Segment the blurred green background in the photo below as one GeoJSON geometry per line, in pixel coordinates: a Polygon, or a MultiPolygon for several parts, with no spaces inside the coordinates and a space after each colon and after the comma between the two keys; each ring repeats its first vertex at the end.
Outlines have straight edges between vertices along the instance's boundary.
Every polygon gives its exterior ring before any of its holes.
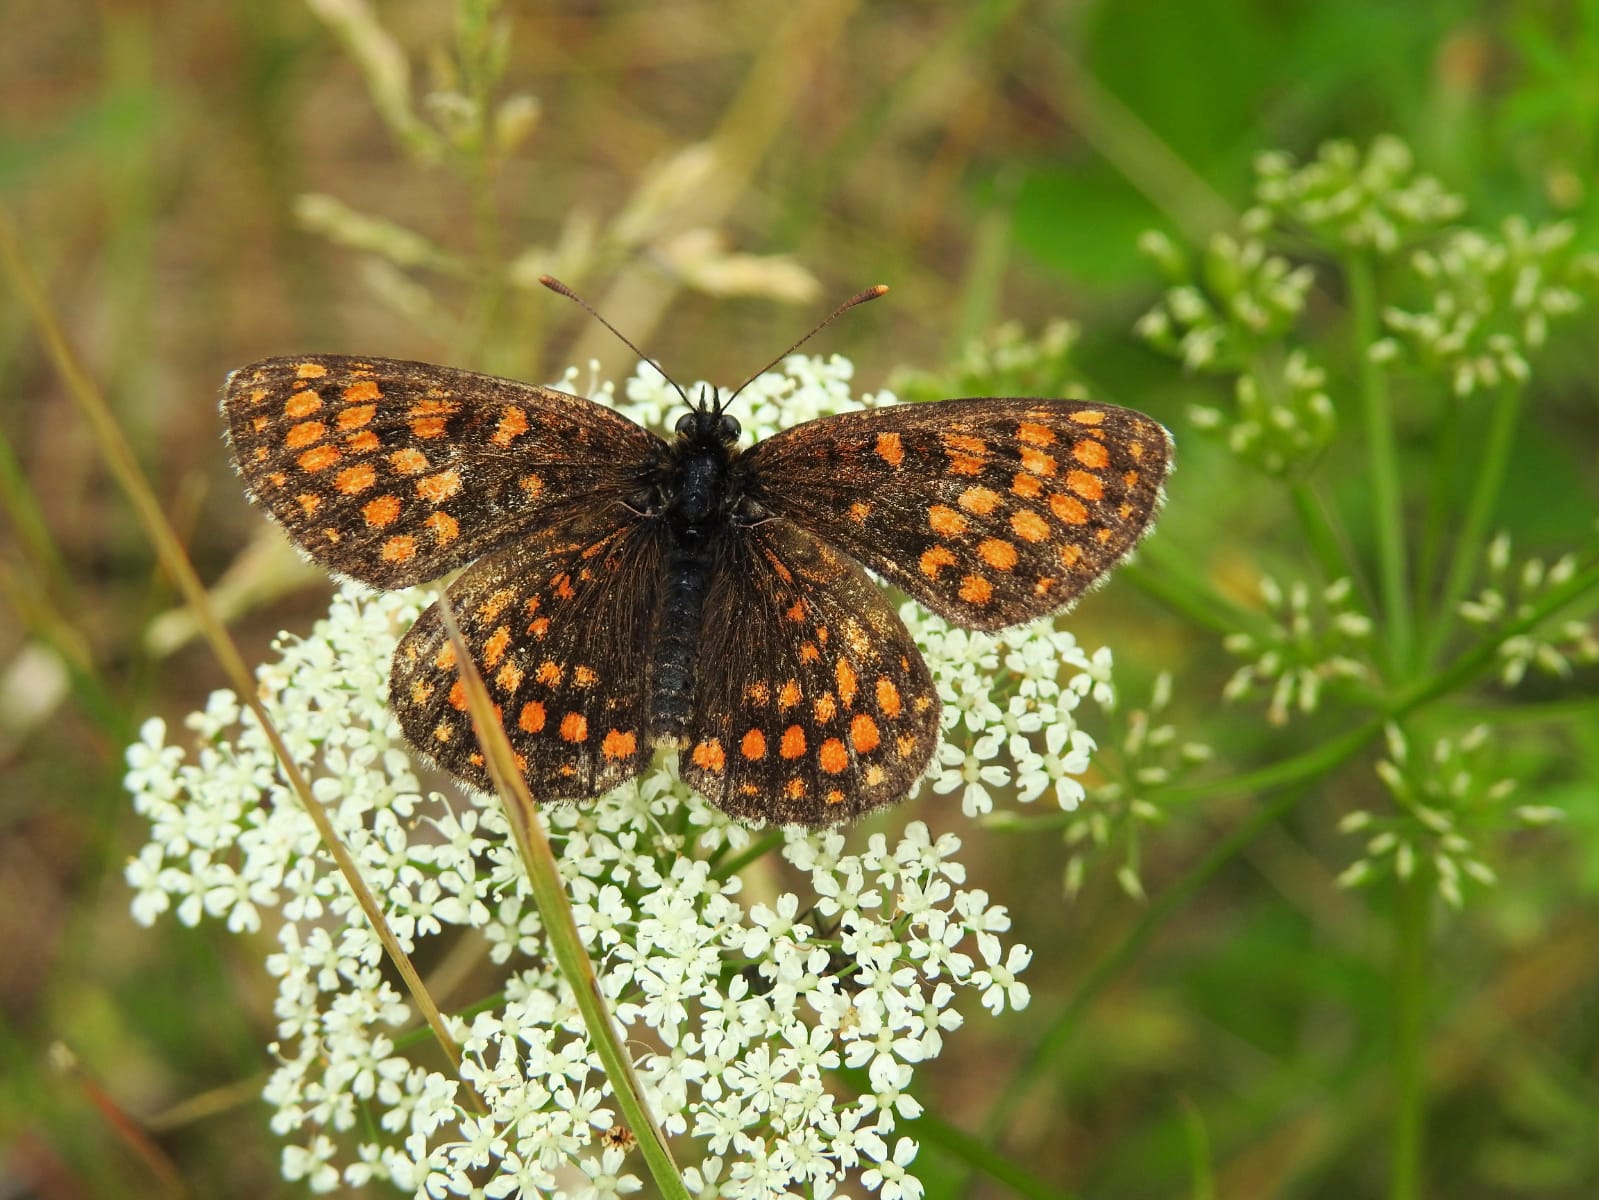
{"type": "MultiPolygon", "coordinates": [[[[615,378],[631,357],[571,307],[530,283],[541,269],[561,274],[681,380],[741,380],[846,294],[882,281],[893,294],[830,328],[813,349],[851,356],[861,388],[884,387],[897,367],[937,372],[999,321],[1080,323],[1072,369],[1104,398],[1141,407],[1176,429],[1182,451],[1162,536],[1223,593],[1243,595],[1284,518],[1184,432],[1184,406],[1217,390],[1139,345],[1130,328],[1161,290],[1135,239],[1147,227],[1201,243],[1246,205],[1254,156],[1271,148],[1307,157],[1323,139],[1395,133],[1487,223],[1509,213],[1575,220],[1583,246],[1599,248],[1599,4],[1580,0],[1390,3],[1373,0],[1036,0],[1032,2],[508,3],[504,64],[445,0],[397,0],[374,9],[412,72],[350,52],[349,3],[11,0],[0,12],[0,194],[72,342],[107,395],[205,580],[219,580],[236,635],[255,662],[278,629],[308,629],[328,590],[247,504],[227,464],[214,399],[228,369],[273,353],[355,352],[441,361],[539,380],[595,356],[615,378]],[[458,81],[465,46],[468,85],[499,68],[498,110],[505,153],[460,154],[431,134],[454,119],[427,96],[458,81]]],[[[223,678],[173,610],[177,601],[20,305],[0,302],[0,583],[0,1144],[0,1196],[288,1196],[258,1093],[272,1024],[261,961],[273,939],[132,923],[121,867],[145,835],[119,788],[122,747],[150,713],[176,724],[223,678]]],[[[1067,1196],[1345,1196],[1387,1195],[1389,988],[1386,936],[1368,898],[1335,887],[1349,853],[1333,826],[1377,787],[1369,777],[1316,792],[1154,923],[1107,878],[1066,902],[1058,842],[972,831],[967,852],[1034,952],[1032,1008],[997,1022],[973,1021],[918,1081],[918,1095],[943,1120],[974,1131],[1082,980],[1148,929],[1082,1013],[1056,1070],[999,1131],[1000,1151],[1067,1196]]],[[[1594,735],[1558,744],[1586,785],[1569,789],[1581,837],[1514,847],[1498,890],[1437,929],[1429,1015],[1427,1196],[1599,1196],[1599,924],[1594,735]]],[[[1288,757],[1324,728],[1270,729],[1247,707],[1214,719],[1213,699],[1230,666],[1217,644],[1120,579],[1073,618],[1085,645],[1111,644],[1128,686],[1176,671],[1175,720],[1241,765],[1288,757]]],[[[1530,536],[1560,537],[1592,520],[1596,457],[1593,318],[1586,316],[1547,374],[1561,401],[1524,438],[1514,469],[1571,481],[1568,509],[1506,501],[1530,536]]],[[[1144,848],[1143,887],[1157,897],[1259,805],[1234,794],[1184,812],[1144,848]]],[[[958,1160],[927,1145],[917,1165],[933,1196],[955,1194],[958,1160]]]]}

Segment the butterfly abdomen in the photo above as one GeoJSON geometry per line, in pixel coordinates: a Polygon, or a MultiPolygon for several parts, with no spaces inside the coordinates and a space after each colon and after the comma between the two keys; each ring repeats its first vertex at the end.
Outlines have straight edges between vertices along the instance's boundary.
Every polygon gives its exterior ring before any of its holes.
{"type": "Polygon", "coordinates": [[[665,561],[665,587],[656,642],[652,690],[652,732],[656,744],[677,747],[686,744],[688,727],[693,710],[702,620],[713,572],[716,536],[726,521],[723,508],[728,476],[727,450],[712,441],[694,439],[679,444],[679,458],[669,489],[670,499],[664,515],[673,536],[665,561]]]}

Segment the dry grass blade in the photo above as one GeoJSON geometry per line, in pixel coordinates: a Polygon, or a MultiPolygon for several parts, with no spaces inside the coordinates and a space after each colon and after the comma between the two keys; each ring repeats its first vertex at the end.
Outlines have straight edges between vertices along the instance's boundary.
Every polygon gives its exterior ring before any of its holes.
{"type": "Polygon", "coordinates": [[[689,1195],[659,1126],[650,1111],[629,1055],[622,1043],[573,916],[559,870],[534,801],[522,777],[492,701],[462,636],[447,598],[441,588],[438,598],[439,613],[454,651],[475,733],[514,835],[556,962],[574,997],[622,1112],[636,1136],[655,1184],[662,1195],[673,1200],[688,1200],[689,1195]]]}
{"type": "Polygon", "coordinates": [[[97,386],[84,369],[68,343],[54,311],[21,254],[11,215],[0,211],[0,260],[13,287],[34,319],[47,352],[88,423],[102,458],[130,501],[163,566],[178,587],[241,702],[250,708],[271,744],[285,778],[317,828],[319,834],[445,1053],[458,1066],[461,1052],[408,956],[399,944],[358,869],[261,702],[252,677],[227,630],[215,614],[205,588],[97,386]]]}

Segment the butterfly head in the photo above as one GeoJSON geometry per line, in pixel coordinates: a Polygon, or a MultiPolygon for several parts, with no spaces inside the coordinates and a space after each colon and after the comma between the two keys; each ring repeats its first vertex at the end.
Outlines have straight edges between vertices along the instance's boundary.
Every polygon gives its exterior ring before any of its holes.
{"type": "Polygon", "coordinates": [[[680,440],[687,443],[716,444],[731,448],[737,441],[742,431],[739,422],[725,411],[725,406],[718,402],[714,392],[707,386],[702,386],[697,404],[679,418],[674,428],[680,440]]]}

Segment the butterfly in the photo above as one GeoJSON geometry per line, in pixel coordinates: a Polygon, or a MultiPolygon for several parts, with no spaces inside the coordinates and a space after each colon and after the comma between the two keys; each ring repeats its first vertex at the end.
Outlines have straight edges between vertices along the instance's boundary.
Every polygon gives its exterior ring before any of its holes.
{"type": "MultiPolygon", "coordinates": [[[[705,798],[740,820],[828,827],[904,798],[925,771],[938,741],[941,705],[926,662],[869,569],[956,626],[993,631],[1064,609],[1124,557],[1152,524],[1172,460],[1171,436],[1154,419],[1121,407],[1063,399],[979,398],[903,404],[818,418],[743,448],[731,400],[702,389],[665,439],[601,404],[557,390],[425,363],[327,354],[268,358],[230,374],[221,401],[234,460],[250,494],[308,556],[332,572],[382,590],[412,587],[464,567],[446,593],[535,800],[590,800],[640,774],[660,745],[677,749],[680,776],[705,798]]],[[[408,740],[425,757],[476,789],[492,787],[471,723],[453,649],[434,604],[401,639],[392,660],[389,701],[408,740]]],[[[882,293],[872,288],[835,312],[882,293]]]]}

